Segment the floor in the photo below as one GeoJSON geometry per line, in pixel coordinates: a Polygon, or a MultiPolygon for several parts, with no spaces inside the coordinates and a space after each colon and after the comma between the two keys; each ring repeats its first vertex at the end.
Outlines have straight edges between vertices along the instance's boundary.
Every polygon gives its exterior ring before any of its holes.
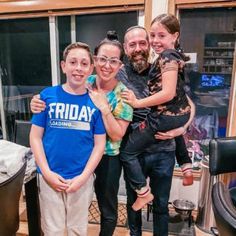
{"type": "MultiPolygon", "coordinates": [[[[26,212],[25,203],[21,197],[20,204],[20,210],[19,208],[20,216],[20,227],[16,235],[17,236],[28,236],[28,229],[26,212]]],[[[88,236],[98,236],[99,228],[99,224],[89,224],[88,236]]],[[[129,236],[129,230],[125,227],[117,227],[115,231],[114,236],[129,236]]],[[[195,231],[196,235],[194,236],[208,236],[211,234],[208,234],[200,230],[196,227],[195,226],[195,231]]],[[[152,236],[152,233],[150,232],[143,232],[143,235],[141,236],[152,236]]]]}
{"type": "MultiPolygon", "coordinates": [[[[98,236],[99,229],[99,225],[91,224],[89,224],[88,236],[98,236]]],[[[117,227],[115,231],[114,236],[130,236],[129,234],[129,230],[123,227],[117,227]]],[[[16,236],[28,236],[27,224],[21,222],[20,228],[16,236]]],[[[195,228],[196,236],[210,236],[210,234],[208,234],[200,230],[196,227],[195,228]]],[[[143,232],[142,236],[152,236],[152,233],[150,232],[143,232]]]]}
{"type": "MultiPolygon", "coordinates": [[[[129,230],[126,229],[122,227],[117,227],[115,232],[114,236],[129,236],[129,230]]],[[[97,225],[91,225],[90,223],[89,227],[89,231],[88,235],[91,236],[98,236],[98,232],[99,226],[97,225]]],[[[200,230],[197,227],[195,228],[196,232],[196,236],[210,236],[210,234],[205,233],[200,230]]],[[[143,232],[142,236],[151,236],[154,235],[150,232],[143,232]]]]}

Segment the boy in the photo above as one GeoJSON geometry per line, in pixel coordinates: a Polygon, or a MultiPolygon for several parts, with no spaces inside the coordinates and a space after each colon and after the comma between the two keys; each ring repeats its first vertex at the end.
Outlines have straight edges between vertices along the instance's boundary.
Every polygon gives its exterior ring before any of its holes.
{"type": "Polygon", "coordinates": [[[59,235],[64,236],[65,230],[68,235],[76,235],[87,236],[88,212],[89,205],[92,199],[93,189],[93,172],[100,160],[103,154],[105,146],[105,130],[100,112],[91,100],[85,87],[86,78],[93,72],[93,61],[88,45],[81,43],[75,43],[70,45],[64,50],[63,57],[61,64],[62,71],[66,74],[66,82],[65,84],[44,89],[39,96],[46,102],[46,108],[44,112],[33,116],[32,121],[32,126],[30,134],[30,143],[38,167],[39,177],[39,195],[41,215],[41,225],[45,236],[50,235],[59,235]]]}

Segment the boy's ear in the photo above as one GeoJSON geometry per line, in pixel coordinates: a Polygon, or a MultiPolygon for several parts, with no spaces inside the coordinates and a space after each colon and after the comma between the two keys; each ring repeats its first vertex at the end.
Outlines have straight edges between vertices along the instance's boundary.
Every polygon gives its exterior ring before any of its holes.
{"type": "Polygon", "coordinates": [[[61,61],[60,66],[61,64],[61,68],[64,74],[64,72],[65,62],[63,61],[61,61]]]}

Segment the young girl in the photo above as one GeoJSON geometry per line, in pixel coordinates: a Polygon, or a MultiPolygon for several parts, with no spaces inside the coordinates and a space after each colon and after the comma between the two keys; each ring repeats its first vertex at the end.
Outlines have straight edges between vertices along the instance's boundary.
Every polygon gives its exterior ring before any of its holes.
{"type": "Polygon", "coordinates": [[[123,91],[122,96],[126,102],[133,106],[134,108],[151,107],[151,112],[147,115],[147,119],[139,125],[139,127],[132,132],[126,142],[122,150],[121,159],[123,163],[126,174],[130,181],[131,186],[135,189],[138,195],[136,202],[132,206],[134,210],[139,210],[147,203],[153,199],[150,189],[146,182],[145,177],[138,170],[141,168],[134,168],[133,161],[136,158],[151,144],[156,141],[154,136],[157,131],[165,131],[179,127],[184,126],[187,122],[190,116],[190,107],[187,96],[184,91],[184,77],[183,70],[185,63],[188,59],[185,55],[177,50],[179,45],[178,41],[180,32],[180,27],[177,18],[171,15],[162,14],[154,19],[151,24],[150,37],[150,42],[155,52],[159,54],[158,58],[154,63],[149,75],[150,79],[148,83],[150,92],[150,96],[146,98],[138,100],[132,91],[123,91]]]}

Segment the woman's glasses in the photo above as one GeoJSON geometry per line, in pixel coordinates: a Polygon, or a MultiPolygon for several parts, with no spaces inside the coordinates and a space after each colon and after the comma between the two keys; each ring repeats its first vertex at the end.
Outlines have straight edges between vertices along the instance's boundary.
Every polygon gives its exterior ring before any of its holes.
{"type": "Polygon", "coordinates": [[[96,56],[94,57],[97,62],[100,66],[103,66],[107,64],[105,63],[109,63],[109,64],[112,68],[116,68],[120,65],[121,65],[122,62],[119,59],[115,58],[109,58],[102,56],[96,56]]]}

